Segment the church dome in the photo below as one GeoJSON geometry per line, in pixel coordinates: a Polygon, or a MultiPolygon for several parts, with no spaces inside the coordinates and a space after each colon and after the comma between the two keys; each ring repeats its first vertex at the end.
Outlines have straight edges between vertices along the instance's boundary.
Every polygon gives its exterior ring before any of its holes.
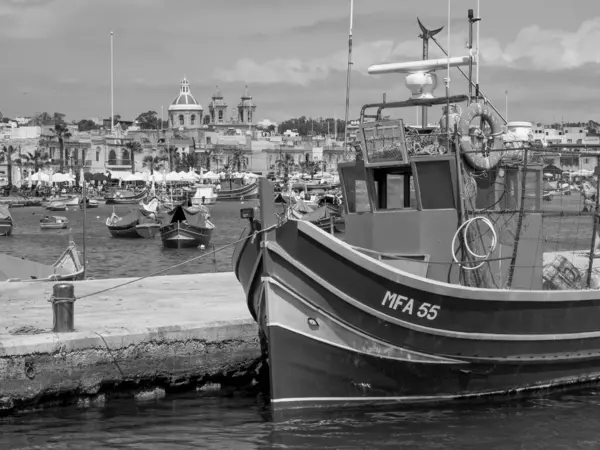
{"type": "Polygon", "coordinates": [[[190,91],[190,86],[188,80],[184,77],[181,83],[180,91],[179,95],[175,97],[173,101],[169,107],[169,111],[179,110],[184,111],[202,111],[202,107],[193,96],[190,91]]]}

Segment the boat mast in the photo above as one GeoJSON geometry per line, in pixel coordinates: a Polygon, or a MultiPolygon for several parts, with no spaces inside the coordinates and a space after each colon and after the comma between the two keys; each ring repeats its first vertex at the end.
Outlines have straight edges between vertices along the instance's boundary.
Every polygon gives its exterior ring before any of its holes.
{"type": "Polygon", "coordinates": [[[113,72],[114,68],[113,47],[113,40],[114,34],[111,30],[110,35],[110,71],[111,69],[110,78],[111,100],[111,134],[115,133],[114,132],[114,77],[113,72]]]}
{"type": "Polygon", "coordinates": [[[352,39],[353,17],[353,10],[354,0],[350,0],[350,18],[349,29],[348,52],[347,81],[346,92],[345,114],[344,145],[344,152],[346,156],[346,159],[351,159],[349,158],[348,143],[348,129],[350,93],[350,80],[352,61],[352,39]]]}
{"type": "Polygon", "coordinates": [[[87,236],[86,229],[87,229],[86,225],[86,221],[87,213],[86,215],[87,205],[87,191],[85,177],[82,177],[82,193],[83,199],[82,197],[83,205],[83,265],[84,269],[83,278],[85,281],[87,274],[87,261],[86,234],[87,236]]]}
{"type": "MultiPolygon", "coordinates": [[[[429,39],[431,38],[443,30],[443,26],[435,30],[430,30],[425,27],[422,23],[419,18],[417,18],[418,24],[421,30],[421,33],[418,37],[422,39],[423,43],[423,60],[428,60],[428,55],[429,39]]],[[[421,113],[422,113],[421,118],[421,129],[427,127],[427,107],[423,105],[421,113]]],[[[417,124],[418,126],[418,119],[417,124]]]]}

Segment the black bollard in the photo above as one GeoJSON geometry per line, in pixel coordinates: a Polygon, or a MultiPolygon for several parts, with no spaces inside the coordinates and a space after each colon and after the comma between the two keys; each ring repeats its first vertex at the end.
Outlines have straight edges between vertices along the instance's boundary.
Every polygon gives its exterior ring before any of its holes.
{"type": "Polygon", "coordinates": [[[49,301],[52,303],[53,315],[53,332],[57,333],[64,332],[70,332],[74,331],[74,303],[75,301],[74,288],[73,284],[67,283],[62,283],[53,285],[53,294],[49,301]]]}

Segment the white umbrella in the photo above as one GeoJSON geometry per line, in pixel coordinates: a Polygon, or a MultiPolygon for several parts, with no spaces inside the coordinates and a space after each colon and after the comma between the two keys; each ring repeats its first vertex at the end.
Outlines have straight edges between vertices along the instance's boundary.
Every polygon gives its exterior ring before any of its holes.
{"type": "Polygon", "coordinates": [[[219,179],[219,175],[218,175],[211,171],[209,171],[203,174],[203,178],[210,179],[210,180],[214,180],[219,179]]]}
{"type": "Polygon", "coordinates": [[[128,173],[122,177],[122,181],[128,182],[133,181],[143,181],[143,177],[141,174],[135,173],[137,174],[128,173]]]}
{"type": "Polygon", "coordinates": [[[180,181],[181,179],[181,177],[177,172],[173,171],[166,175],[166,181],[180,181]]]}

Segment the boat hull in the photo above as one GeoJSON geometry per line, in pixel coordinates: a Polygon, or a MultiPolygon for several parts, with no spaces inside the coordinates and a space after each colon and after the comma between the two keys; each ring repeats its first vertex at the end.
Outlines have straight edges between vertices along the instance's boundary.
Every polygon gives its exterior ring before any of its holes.
{"type": "Polygon", "coordinates": [[[4,221],[0,221],[0,236],[10,236],[12,233],[13,226],[12,222],[4,221]]]}
{"type": "Polygon", "coordinates": [[[112,204],[136,204],[145,199],[148,194],[147,189],[137,194],[130,196],[126,196],[116,197],[109,196],[105,197],[105,204],[109,205],[112,204]]]}
{"type": "Polygon", "coordinates": [[[208,206],[216,204],[217,199],[216,195],[215,197],[209,197],[201,198],[193,197],[191,198],[191,202],[193,206],[197,206],[204,205],[208,206]]]}
{"type": "Polygon", "coordinates": [[[223,190],[219,192],[217,199],[220,201],[234,201],[245,200],[258,199],[258,182],[253,183],[236,189],[228,190],[223,190]]]}
{"type": "Polygon", "coordinates": [[[65,211],[67,210],[67,206],[62,204],[58,205],[50,205],[45,208],[46,210],[53,211],[65,211]]]}
{"type": "Polygon", "coordinates": [[[477,289],[437,282],[397,268],[367,255],[305,221],[290,220],[269,235],[267,242],[244,240],[235,248],[233,260],[234,270],[247,296],[249,310],[257,322],[271,377],[271,399],[275,408],[366,403],[407,403],[438,402],[495,397],[527,396],[579,383],[600,381],[600,292],[592,290],[568,291],[515,291],[499,289],[477,289]]]}
{"type": "Polygon", "coordinates": [[[66,229],[68,225],[67,223],[49,223],[45,224],[41,223],[40,226],[41,229],[66,229]]]}
{"type": "Polygon", "coordinates": [[[163,246],[169,248],[196,248],[202,245],[206,247],[210,244],[213,228],[207,228],[193,227],[182,222],[174,222],[166,226],[161,227],[160,230],[163,246]]]}
{"type": "Polygon", "coordinates": [[[140,224],[135,227],[137,233],[140,237],[144,238],[148,238],[152,239],[159,233],[161,228],[160,224],[156,223],[157,224],[140,224]]]}
{"type": "Polygon", "coordinates": [[[115,227],[107,226],[108,229],[112,237],[121,238],[141,238],[141,237],[136,228],[135,224],[129,227],[115,227]]]}

